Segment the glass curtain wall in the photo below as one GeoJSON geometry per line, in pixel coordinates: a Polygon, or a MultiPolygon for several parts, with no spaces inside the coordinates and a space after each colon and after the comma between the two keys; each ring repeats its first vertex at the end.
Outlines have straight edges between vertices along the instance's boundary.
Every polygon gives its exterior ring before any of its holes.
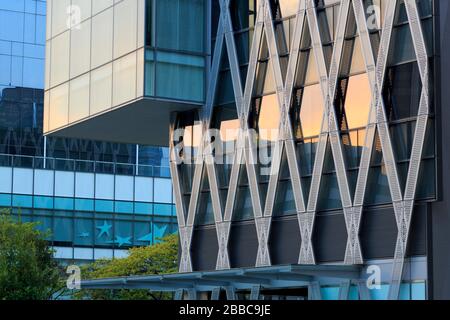
{"type": "MultiPolygon", "coordinates": [[[[392,140],[402,185],[406,182],[420,94],[422,88],[409,26],[403,1],[399,1],[395,16],[392,42],[384,91],[384,98],[390,123],[392,140]]],[[[372,97],[353,10],[351,5],[346,27],[342,65],[339,75],[335,103],[351,194],[354,194],[362,153],[366,138],[366,129],[372,97]]],[[[321,128],[324,109],[317,70],[308,24],[305,23],[300,49],[290,115],[297,146],[297,154],[305,199],[308,199],[318,140],[321,128]]],[[[272,128],[270,121],[276,122],[278,106],[268,49],[263,36],[259,57],[249,126],[257,131],[265,132],[258,135],[259,139],[271,141],[266,130],[272,128]]],[[[248,61],[256,15],[257,1],[230,1],[230,10],[242,80],[245,84],[248,61]]],[[[297,1],[271,1],[275,32],[283,75],[285,76],[291,41],[297,1]]],[[[390,203],[390,194],[379,137],[376,136],[369,177],[366,206],[390,203]]],[[[340,7],[339,1],[317,0],[317,13],[322,44],[326,65],[329,71],[335,38],[340,7]]],[[[436,198],[434,125],[432,115],[427,136],[426,148],[421,167],[417,200],[431,200],[436,198]]],[[[334,163],[329,145],[320,194],[319,211],[337,210],[341,207],[334,163]]],[[[221,129],[220,109],[231,110],[235,107],[228,60],[223,58],[219,76],[221,86],[217,95],[215,106],[214,128],[221,129]]],[[[377,58],[386,0],[363,0],[365,12],[369,15],[372,6],[377,6],[375,23],[369,31],[375,59],[377,58]]],[[[288,174],[281,174],[274,215],[288,215],[295,214],[288,174]]],[[[418,7],[430,57],[430,65],[433,66],[433,42],[432,37],[433,21],[432,0],[419,0],[418,7]]],[[[212,19],[212,47],[219,17],[219,7],[213,6],[212,19]]],[[[221,186],[227,187],[227,167],[220,165],[218,169],[221,186]]],[[[260,192],[263,202],[268,180],[260,176],[260,192]]],[[[245,191],[237,199],[237,204],[249,203],[249,193],[245,191]]],[[[242,174],[238,184],[241,190],[249,187],[242,174]]],[[[238,220],[252,218],[250,214],[236,214],[234,218],[238,220]]],[[[227,122],[238,117],[228,115],[222,120],[227,122]]]]}
{"type": "Polygon", "coordinates": [[[146,0],[146,42],[145,65],[145,96],[165,98],[184,101],[203,102],[205,94],[206,34],[206,15],[207,6],[205,0],[146,0]]]}
{"type": "MultiPolygon", "coordinates": [[[[90,1],[0,0],[0,209],[12,209],[13,214],[20,215],[22,220],[40,222],[39,228],[46,231],[50,228],[52,245],[64,247],[75,252],[71,257],[92,259],[93,255],[80,254],[85,249],[91,252],[95,248],[125,248],[130,246],[129,242],[116,243],[115,236],[131,236],[131,245],[147,245],[166,233],[176,231],[175,210],[172,201],[170,180],[158,177],[169,177],[168,162],[168,149],[155,147],[120,144],[107,142],[57,138],[43,136],[46,41],[46,29],[50,37],[58,37],[64,33],[67,20],[66,9],[72,4],[81,8],[81,24],[73,26],[70,43],[81,43],[77,46],[71,46],[71,57],[67,60],[60,57],[68,68],[60,71],[66,76],[74,77],[73,82],[62,84],[74,92],[73,96],[60,99],[82,106],[89,106],[89,99],[85,100],[85,85],[89,78],[85,71],[90,67],[91,59],[87,58],[83,50],[90,46],[90,31],[97,22],[89,21],[88,17],[111,13],[110,6],[105,6],[109,1],[90,1]],[[117,181],[117,194],[96,194],[95,184],[113,188],[117,181]],[[136,181],[140,194],[130,195],[129,191],[134,189],[133,183],[126,193],[118,190],[120,185],[129,185],[123,181],[136,181]],[[46,14],[54,8],[62,16],[55,15],[55,24],[46,27],[46,14]],[[102,235],[99,239],[99,228],[105,221],[112,226],[109,235],[102,235]],[[159,192],[153,195],[153,184],[159,192]]],[[[119,34],[125,42],[120,42],[116,54],[123,55],[128,35],[119,34]]],[[[116,70],[120,73],[128,68],[128,63],[117,63],[116,70]]],[[[63,49],[60,42],[66,35],[56,40],[55,54],[63,49]]],[[[69,112],[74,118],[82,117],[82,109],[69,112]]],[[[106,31],[96,44],[104,44],[109,35],[106,31]]],[[[92,63],[96,66],[104,63],[99,56],[94,57],[92,63]]],[[[53,71],[57,83],[60,75],[58,69],[53,71]]],[[[121,29],[124,19],[119,19],[117,28],[121,29]]],[[[120,7],[124,15],[130,8],[120,7]]],[[[47,58],[51,55],[51,45],[47,51],[47,58]]],[[[121,100],[122,92],[115,97],[121,100]]]]}

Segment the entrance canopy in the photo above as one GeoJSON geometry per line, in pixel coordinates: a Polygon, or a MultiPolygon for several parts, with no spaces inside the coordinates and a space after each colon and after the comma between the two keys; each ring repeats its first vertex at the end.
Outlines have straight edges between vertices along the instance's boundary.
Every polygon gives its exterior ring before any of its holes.
{"type": "Polygon", "coordinates": [[[309,286],[313,283],[333,282],[338,284],[359,281],[361,274],[361,267],[357,266],[331,265],[287,265],[258,268],[244,268],[218,271],[183,273],[164,275],[140,276],[134,276],[82,281],[81,286],[84,289],[144,289],[152,291],[158,291],[175,292],[179,290],[194,290],[200,292],[208,292],[221,287],[232,287],[238,290],[251,289],[257,286],[267,289],[292,288],[309,286]]]}

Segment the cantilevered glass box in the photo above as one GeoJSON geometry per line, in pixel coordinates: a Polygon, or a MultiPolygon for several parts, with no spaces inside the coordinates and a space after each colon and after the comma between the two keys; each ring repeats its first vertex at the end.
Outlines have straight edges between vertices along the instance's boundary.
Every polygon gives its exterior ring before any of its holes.
{"type": "Polygon", "coordinates": [[[205,93],[205,24],[206,0],[185,1],[177,0],[48,0],[45,99],[45,118],[44,132],[60,136],[159,145],[168,145],[168,134],[170,112],[196,108],[202,105],[205,93]]]}

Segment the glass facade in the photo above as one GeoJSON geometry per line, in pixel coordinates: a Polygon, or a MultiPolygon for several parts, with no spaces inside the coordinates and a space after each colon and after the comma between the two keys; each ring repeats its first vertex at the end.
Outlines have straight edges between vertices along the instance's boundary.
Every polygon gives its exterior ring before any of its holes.
{"type": "MultiPolygon", "coordinates": [[[[167,121],[170,128],[171,164],[180,233],[180,272],[184,272],[293,264],[309,265],[326,264],[364,265],[366,261],[381,260],[393,268],[390,285],[369,293],[373,299],[397,298],[421,299],[426,297],[427,281],[422,262],[413,264],[421,271],[416,278],[401,278],[406,259],[427,256],[426,228],[430,203],[438,199],[438,164],[434,93],[432,89],[435,73],[434,30],[435,14],[433,1],[341,0],[232,0],[221,6],[219,1],[195,0],[141,0],[99,1],[54,0],[47,3],[46,70],[45,93],[40,96],[34,91],[27,92],[39,105],[45,103],[43,131],[64,133],[69,125],[75,132],[84,126],[78,122],[94,118],[105,124],[119,114],[129,116],[132,125],[141,119],[153,119],[155,127],[167,121]],[[108,112],[128,105],[133,107],[108,112]]],[[[32,209],[37,212],[49,208],[57,213],[49,222],[56,230],[53,240],[56,244],[80,241],[96,248],[130,246],[149,238],[139,232],[157,233],[156,221],[173,218],[172,194],[164,201],[157,200],[160,187],[153,186],[153,199],[142,200],[129,190],[137,192],[136,181],[160,181],[163,170],[144,167],[151,150],[135,146],[99,144],[130,166],[106,163],[96,158],[98,143],[74,142],[86,148],[75,152],[74,169],[60,170],[58,160],[33,161],[33,177],[40,170],[53,172],[55,191],[49,195],[35,194],[35,188],[15,190],[15,179],[25,179],[24,167],[17,168],[13,158],[11,197],[4,200],[7,205],[32,209]],[[73,172],[93,175],[95,188],[89,197],[76,194],[76,177],[73,192],[65,189],[58,179],[71,179],[68,174],[73,172]],[[88,211],[94,215],[74,222],[71,233],[59,234],[58,227],[69,221],[67,211],[76,216],[88,211]],[[144,215],[152,218],[149,229],[144,228],[144,215]],[[97,189],[99,184],[115,187],[97,189]],[[92,240],[86,229],[94,230],[92,240]]],[[[56,154],[62,143],[71,153],[74,146],[49,137],[43,158],[56,154]]],[[[340,289],[322,284],[322,298],[335,299],[340,289]]],[[[350,287],[350,298],[357,299],[356,288],[350,287]]]]}
{"type": "Polygon", "coordinates": [[[146,52],[145,95],[180,100],[203,102],[205,93],[206,39],[206,30],[207,0],[147,0],[147,23],[146,52]]]}
{"type": "MultiPolygon", "coordinates": [[[[397,293],[401,299],[425,299],[426,274],[403,285],[401,272],[406,258],[427,255],[424,248],[411,253],[405,249],[410,242],[418,245],[426,231],[411,232],[426,225],[426,214],[420,210],[438,199],[435,112],[433,93],[435,62],[433,24],[435,20],[432,0],[410,1],[408,8],[403,0],[351,0],[283,1],[231,0],[228,8],[221,8],[218,1],[211,2],[211,73],[205,110],[178,112],[172,121],[172,148],[176,155],[172,162],[176,199],[179,210],[180,232],[182,247],[180,267],[181,272],[276,266],[288,263],[312,265],[342,263],[349,265],[362,265],[371,259],[384,259],[394,266],[392,285],[372,293],[374,299],[384,299],[397,293]],[[199,253],[217,244],[217,255],[205,262],[199,253]],[[196,158],[203,138],[206,146],[202,157],[196,158]],[[208,239],[208,246],[203,244],[197,239],[208,239]],[[411,222],[411,216],[422,221],[411,222]],[[192,235],[194,244],[188,241],[192,235]]],[[[334,299],[340,290],[335,287],[323,287],[322,293],[325,299],[334,299]]],[[[350,295],[357,299],[353,287],[350,295]]]]}
{"type": "Polygon", "coordinates": [[[120,6],[117,22],[117,31],[124,30],[126,34],[116,33],[120,41],[109,57],[106,53],[108,30],[101,30],[102,37],[93,39],[98,55],[86,59],[86,52],[91,46],[91,29],[104,26],[92,17],[111,14],[115,10],[105,1],[90,1],[78,1],[2,0],[0,7],[0,208],[12,208],[14,214],[27,221],[38,221],[43,230],[50,229],[52,235],[49,239],[57,249],[57,257],[67,259],[90,259],[123,255],[125,249],[131,246],[148,245],[164,234],[175,232],[176,228],[168,163],[168,149],[146,146],[50,137],[43,137],[44,125],[44,96],[56,101],[55,106],[76,105],[81,107],[63,111],[58,107],[54,107],[55,113],[64,115],[53,119],[55,126],[59,126],[67,115],[71,121],[81,120],[89,109],[91,100],[98,106],[103,105],[103,98],[90,96],[90,84],[94,84],[96,90],[106,90],[105,76],[113,72],[118,75],[114,83],[121,88],[110,95],[111,102],[127,99],[131,88],[121,85],[122,81],[130,84],[129,69],[133,64],[127,52],[133,45],[129,43],[129,34],[133,29],[127,22],[137,0],[120,6]],[[72,9],[73,17],[80,13],[80,26],[73,21],[73,28],[67,32],[67,8],[72,9]],[[64,64],[45,74],[45,59],[55,56],[56,64],[64,64]],[[100,234],[98,227],[106,221],[111,226],[107,233],[100,234]],[[46,27],[46,13],[52,14],[53,8],[55,21],[46,27]],[[49,86],[52,80],[52,90],[43,93],[46,80],[49,86]],[[99,70],[89,75],[91,61],[99,70]]]}
{"type": "MultiPolygon", "coordinates": [[[[404,1],[399,1],[395,13],[394,24],[383,91],[383,95],[401,188],[404,193],[409,166],[422,87],[404,1]]],[[[344,36],[342,54],[335,95],[333,103],[343,152],[345,168],[351,196],[355,195],[357,181],[363,150],[367,146],[366,135],[373,95],[367,72],[354,12],[350,5],[344,36]]],[[[296,146],[296,153],[304,199],[308,200],[320,136],[324,131],[323,116],[325,108],[323,103],[319,72],[308,22],[306,20],[301,38],[289,114],[292,132],[296,146]]],[[[258,149],[258,168],[272,165],[264,162],[264,154],[270,155],[277,137],[281,114],[277,92],[276,77],[264,30],[259,48],[247,126],[255,132],[255,143],[258,149]]],[[[230,1],[230,16],[233,23],[234,37],[242,84],[246,83],[249,58],[259,1],[230,1]]],[[[221,56],[220,69],[212,114],[211,129],[229,128],[240,129],[228,54],[225,47],[221,56]]],[[[270,1],[281,75],[285,82],[298,5],[298,1],[270,1]]],[[[379,132],[376,132],[374,140],[364,205],[368,207],[392,203],[379,132]]],[[[434,111],[432,102],[425,144],[426,149],[422,156],[416,199],[426,201],[437,199],[435,165],[434,111]]],[[[325,150],[321,183],[318,192],[318,212],[325,212],[343,209],[331,144],[328,140],[325,150]]],[[[341,1],[330,0],[316,2],[318,24],[326,68],[329,74],[341,1]]],[[[252,207],[246,172],[239,174],[238,187],[233,216],[236,221],[253,219],[252,207]],[[247,214],[242,214],[246,202],[248,206],[247,214]]],[[[276,197],[280,203],[274,207],[274,215],[296,215],[289,172],[280,174],[276,197]],[[281,205],[284,201],[291,204],[281,205]]],[[[432,0],[417,1],[432,74],[433,68],[432,25],[433,21],[432,0]]],[[[365,10],[369,11],[374,5],[378,8],[373,25],[369,27],[371,45],[376,59],[378,51],[386,2],[382,0],[363,0],[365,10]]],[[[219,185],[225,198],[232,158],[222,154],[222,150],[234,150],[224,146],[231,141],[225,141],[219,136],[221,151],[215,150],[215,156],[224,161],[216,164],[219,185]]],[[[258,182],[261,202],[264,206],[270,175],[258,175],[258,182]]],[[[212,19],[213,33],[212,48],[215,44],[220,8],[213,4],[212,19]]],[[[209,218],[204,220],[214,225],[213,212],[209,211],[209,218]]],[[[287,166],[286,154],[281,165],[287,166]]],[[[185,114],[180,113],[179,119],[187,118],[185,114]]],[[[182,171],[190,167],[184,162],[182,171]]]]}
{"type": "MultiPolygon", "coordinates": [[[[404,3],[400,1],[395,15],[392,42],[387,67],[387,74],[383,94],[401,187],[404,192],[409,167],[416,120],[422,88],[404,3]]],[[[353,10],[350,9],[346,25],[343,49],[334,104],[350,192],[354,197],[363,149],[366,145],[367,128],[372,100],[372,94],[353,10]]],[[[309,27],[306,22],[302,35],[289,114],[295,143],[304,199],[308,200],[320,135],[323,131],[323,117],[324,111],[319,74],[309,27]]],[[[272,165],[264,162],[264,156],[270,157],[277,139],[280,120],[280,108],[276,90],[276,82],[267,40],[263,33],[260,44],[248,120],[250,129],[254,130],[258,153],[258,171],[263,167],[272,165]]],[[[222,54],[218,77],[220,85],[215,94],[211,129],[239,129],[239,123],[228,55],[225,47],[222,54]]],[[[236,50],[242,81],[246,81],[251,41],[258,1],[230,1],[230,12],[234,30],[236,50]]],[[[271,1],[275,37],[283,80],[285,79],[295,16],[298,1],[271,1]]],[[[367,191],[364,204],[368,207],[392,202],[379,134],[376,133],[371,157],[367,191]]],[[[343,209],[331,144],[328,140],[325,154],[317,207],[319,213],[343,209]]],[[[416,199],[425,201],[437,199],[436,187],[433,114],[431,112],[425,142],[426,150],[423,155],[416,199]]],[[[333,48],[340,1],[318,1],[316,8],[325,61],[328,71],[333,48]]],[[[253,220],[253,214],[251,198],[245,165],[241,165],[233,217],[234,221],[253,220]]],[[[297,215],[289,172],[279,175],[279,181],[273,215],[297,215]]],[[[222,153],[233,149],[225,146],[231,142],[219,137],[220,150],[215,150],[217,172],[224,204],[227,197],[228,180],[233,158],[222,153]]],[[[434,65],[430,30],[433,19],[430,1],[418,1],[429,52],[430,66],[434,65]]],[[[264,206],[270,175],[258,175],[258,184],[261,202],[264,206]]],[[[369,30],[373,47],[379,44],[381,33],[380,22],[377,15],[377,25],[369,30]]],[[[214,225],[214,214],[212,210],[200,214],[208,216],[199,220],[199,224],[214,225]]],[[[179,175],[193,177],[193,170],[184,158],[179,175]]],[[[386,4],[382,1],[364,1],[365,9],[377,4],[382,11],[386,4]]],[[[219,7],[213,5],[213,32],[217,25],[219,7]]],[[[185,202],[189,203],[192,184],[184,185],[185,202]]],[[[182,123],[189,116],[180,112],[178,123],[182,123]]],[[[203,198],[207,199],[206,189],[202,189],[203,198]]],[[[233,146],[236,139],[230,139],[233,146]]],[[[176,146],[181,141],[173,141],[176,146]]],[[[203,180],[209,179],[205,174],[203,180]]]]}
{"type": "Polygon", "coordinates": [[[103,1],[99,4],[92,0],[84,1],[67,0],[61,1],[49,1],[47,5],[46,67],[44,132],[51,132],[104,113],[109,110],[131,104],[149,98],[168,99],[183,103],[203,103],[205,95],[206,61],[206,21],[207,11],[206,0],[137,0],[103,1]]]}
{"type": "Polygon", "coordinates": [[[175,209],[173,203],[171,181],[167,178],[132,175],[98,173],[77,171],[43,169],[38,166],[34,168],[7,166],[1,165],[0,170],[2,181],[0,187],[0,207],[7,209],[12,208],[13,214],[23,221],[32,221],[39,222],[39,228],[43,231],[49,230],[51,234],[48,239],[55,248],[57,258],[81,260],[88,260],[123,255],[126,249],[133,246],[151,245],[165,235],[176,231],[175,209]]]}

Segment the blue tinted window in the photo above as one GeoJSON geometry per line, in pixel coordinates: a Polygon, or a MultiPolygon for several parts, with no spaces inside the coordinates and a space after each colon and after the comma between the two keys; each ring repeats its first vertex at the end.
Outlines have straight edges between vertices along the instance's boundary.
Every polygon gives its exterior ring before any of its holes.
{"type": "Polygon", "coordinates": [[[339,287],[322,287],[321,290],[322,299],[325,300],[338,300],[339,298],[339,287]]]}
{"type": "Polygon", "coordinates": [[[425,300],[426,298],[426,286],[425,282],[418,282],[416,283],[412,283],[411,286],[411,299],[414,300],[425,300]]]}
{"type": "Polygon", "coordinates": [[[149,203],[145,203],[137,202],[134,204],[135,208],[135,214],[138,214],[149,215],[153,213],[153,204],[149,203]]]}
{"type": "Polygon", "coordinates": [[[407,283],[402,283],[404,284],[401,284],[399,296],[399,300],[411,300],[411,284],[407,283]]]}
{"type": "Polygon", "coordinates": [[[34,206],[35,208],[44,209],[53,209],[53,198],[51,197],[38,196],[34,196],[34,206]]]}
{"type": "Polygon", "coordinates": [[[73,210],[74,208],[74,199],[72,198],[55,198],[55,209],[64,210],[73,210]]]}
{"type": "Polygon", "coordinates": [[[94,241],[94,225],[93,220],[87,219],[75,219],[74,224],[75,231],[74,238],[74,244],[78,246],[89,246],[93,245],[94,241]]]}
{"type": "Polygon", "coordinates": [[[5,207],[10,207],[11,205],[11,195],[7,194],[0,194],[0,206],[5,207]]]}
{"type": "Polygon", "coordinates": [[[95,203],[95,210],[99,212],[114,212],[114,203],[113,201],[103,200],[96,200],[95,203]]]}
{"type": "Polygon", "coordinates": [[[112,245],[113,237],[113,221],[105,219],[100,219],[95,221],[96,236],[94,237],[95,241],[95,244],[100,245],[105,245],[110,246],[112,245]]]}
{"type": "Polygon", "coordinates": [[[75,199],[75,210],[84,211],[94,211],[94,200],[88,199],[75,199]]]}
{"type": "Polygon", "coordinates": [[[390,285],[381,285],[380,289],[371,289],[370,291],[371,299],[374,300],[386,300],[388,296],[389,286],[390,285]]]}
{"type": "Polygon", "coordinates": [[[18,195],[14,195],[13,198],[12,202],[12,206],[20,208],[32,208],[33,206],[33,200],[32,196],[18,195]]]}
{"type": "Polygon", "coordinates": [[[204,16],[205,8],[205,0],[157,0],[156,4],[157,10],[157,47],[182,51],[204,52],[205,22],[204,16]]]}
{"type": "Polygon", "coordinates": [[[51,233],[48,235],[47,240],[51,240],[52,238],[52,218],[47,216],[35,216],[33,219],[33,221],[38,223],[37,227],[36,228],[42,232],[46,233],[47,232],[51,233]]]}
{"type": "Polygon", "coordinates": [[[135,222],[134,229],[134,244],[137,245],[148,245],[152,244],[153,240],[153,235],[151,231],[151,224],[146,222],[135,222]]]}
{"type": "Polygon", "coordinates": [[[353,285],[350,287],[348,300],[359,300],[359,290],[357,286],[353,285]]]}
{"type": "Polygon", "coordinates": [[[8,85],[10,84],[11,72],[11,56],[4,55],[0,55],[0,71],[1,69],[0,76],[0,84],[3,85],[8,85]]]}
{"type": "Polygon", "coordinates": [[[60,242],[59,245],[63,245],[61,244],[66,243],[69,245],[72,245],[73,239],[73,220],[72,218],[62,217],[56,217],[54,218],[54,222],[53,237],[54,241],[60,242]]]}
{"type": "Polygon", "coordinates": [[[115,236],[114,245],[119,248],[129,247],[132,246],[132,240],[133,236],[132,231],[133,230],[132,223],[128,221],[116,220],[115,223],[115,236]]]}
{"type": "Polygon", "coordinates": [[[166,204],[154,204],[154,214],[157,215],[170,216],[172,213],[172,205],[166,204]]]}
{"type": "Polygon", "coordinates": [[[170,231],[169,224],[163,223],[154,223],[153,226],[153,231],[155,242],[159,242],[159,239],[164,237],[164,236],[168,235],[170,231]]]}
{"type": "MultiPolygon", "coordinates": [[[[24,13],[20,12],[16,12],[6,11],[0,10],[0,38],[4,40],[8,40],[12,41],[23,42],[24,30],[24,13]]],[[[13,0],[9,2],[14,2],[13,0]]]]}
{"type": "Polygon", "coordinates": [[[174,99],[203,102],[204,98],[205,58],[198,56],[192,56],[183,54],[163,52],[158,52],[157,55],[156,80],[156,96],[174,99]]]}
{"type": "Polygon", "coordinates": [[[132,202],[116,201],[115,204],[115,212],[120,213],[128,213],[132,214],[133,212],[133,204],[132,202]]]}

